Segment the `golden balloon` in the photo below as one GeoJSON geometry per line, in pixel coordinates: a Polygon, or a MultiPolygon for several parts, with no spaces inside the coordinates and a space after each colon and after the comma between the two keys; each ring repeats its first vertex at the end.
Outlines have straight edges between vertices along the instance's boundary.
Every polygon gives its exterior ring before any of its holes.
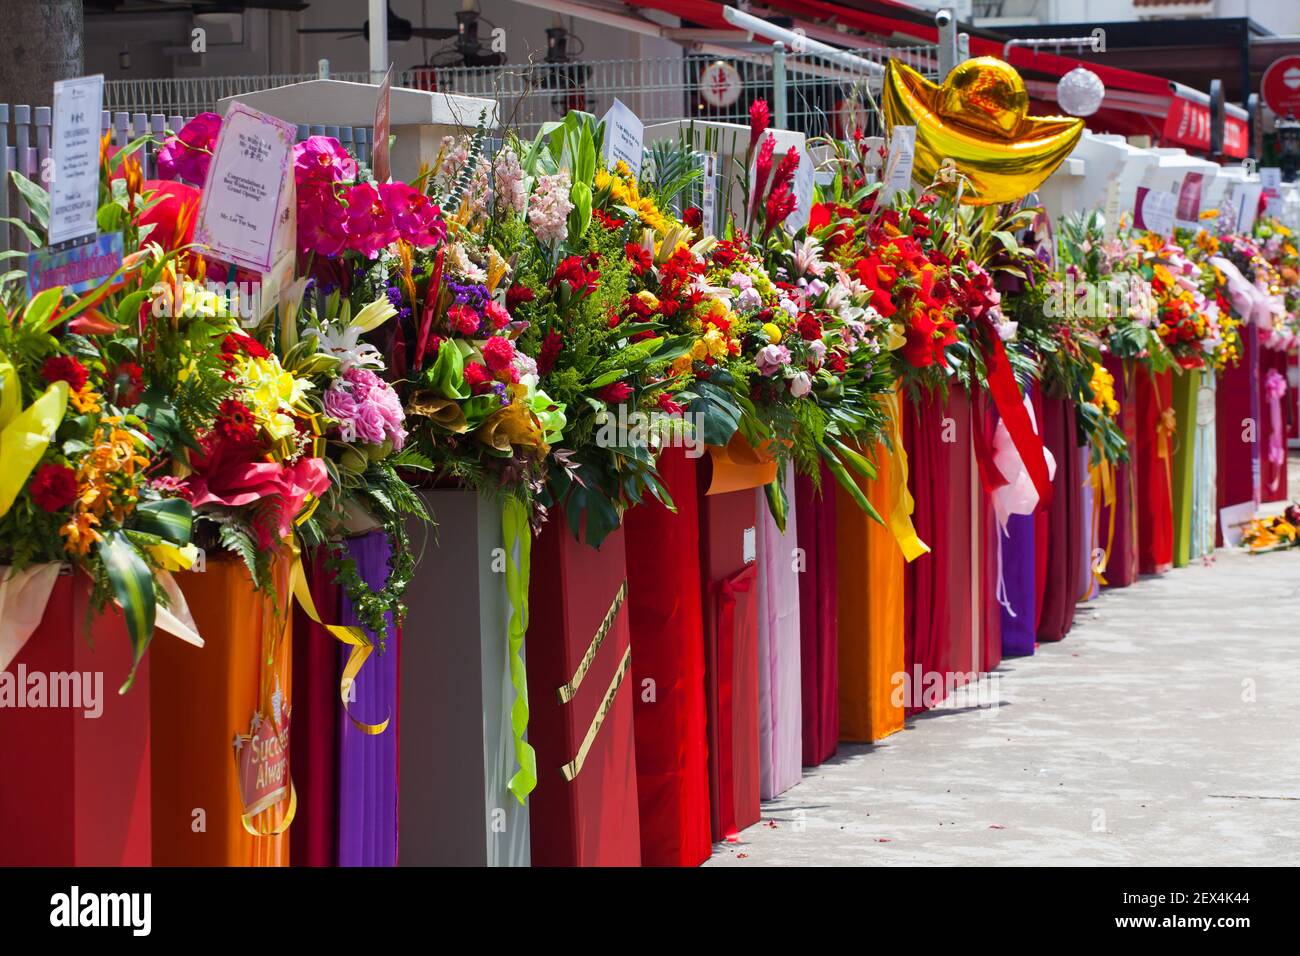
{"type": "Polygon", "coordinates": [[[1084,120],[1068,117],[1041,117],[1028,115],[1029,98],[1022,78],[1011,65],[992,57],[980,57],[958,64],[941,85],[932,84],[912,68],[890,59],[884,81],[883,106],[887,127],[910,125],[917,129],[913,176],[921,181],[930,182],[949,158],[970,183],[963,195],[963,202],[976,205],[1000,204],[1022,198],[1037,188],[1073,150],[1083,131],[1084,120]]]}

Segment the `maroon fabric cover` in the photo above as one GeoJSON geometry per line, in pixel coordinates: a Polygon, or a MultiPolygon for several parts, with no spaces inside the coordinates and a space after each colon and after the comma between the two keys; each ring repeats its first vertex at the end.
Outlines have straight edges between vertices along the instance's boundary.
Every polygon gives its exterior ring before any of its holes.
{"type": "Polygon", "coordinates": [[[629,650],[630,638],[626,600],[618,601],[626,576],[623,528],[607,536],[599,550],[578,541],[557,508],[532,544],[529,621],[525,647],[530,710],[528,738],[536,750],[538,783],[529,798],[531,857],[534,866],[637,866],[641,862],[632,701],[635,692],[630,672],[620,670],[629,650]],[[572,685],[610,610],[618,605],[611,624],[571,699],[561,700],[559,689],[572,685]],[[568,780],[562,770],[580,757],[584,741],[594,731],[590,747],[575,777],[568,780]]]}
{"type": "MultiPolygon", "coordinates": [[[[756,494],[750,489],[700,497],[700,550],[703,578],[707,582],[704,594],[705,679],[709,753],[709,777],[712,839],[719,842],[760,820],[760,764],[758,710],[758,644],[755,564],[745,554],[746,535],[756,535],[756,494]]],[[[705,458],[700,476],[700,492],[709,486],[711,462],[705,458]]]]}
{"type": "Polygon", "coordinates": [[[1045,444],[1055,458],[1056,464],[1052,499],[1048,507],[1047,568],[1038,635],[1039,642],[1061,641],[1072,627],[1077,599],[1082,557],[1081,540],[1084,527],[1082,509],[1083,503],[1082,480],[1074,406],[1069,400],[1044,395],[1043,400],[1043,432],[1045,444]]]}
{"type": "MultiPolygon", "coordinates": [[[[1159,429],[1162,416],[1172,405],[1172,369],[1155,375],[1146,366],[1139,366],[1136,372],[1138,420],[1138,493],[1137,500],[1139,571],[1143,574],[1164,573],[1172,568],[1173,555],[1172,455],[1174,439],[1162,437],[1159,429]]],[[[1186,424],[1180,422],[1175,426],[1181,430],[1186,424]]]]}
{"type": "Polygon", "coordinates": [[[920,539],[930,545],[931,551],[907,565],[905,576],[905,658],[910,690],[904,702],[907,714],[923,711],[930,702],[921,700],[922,686],[929,680],[939,679],[946,690],[956,675],[970,673],[978,660],[973,652],[972,587],[976,576],[971,566],[971,488],[973,460],[971,448],[971,402],[963,390],[953,389],[945,400],[937,396],[921,395],[907,399],[905,444],[909,458],[909,486],[915,502],[913,522],[920,539]]]}
{"type": "Polygon", "coordinates": [[[704,647],[702,578],[698,545],[700,526],[697,480],[699,466],[679,448],[665,450],[658,463],[659,474],[677,508],[676,514],[650,496],[628,511],[625,520],[634,693],[633,699],[642,864],[649,866],[697,866],[711,854],[708,755],[704,685],[704,647]],[[653,695],[643,689],[652,685],[653,695]]]}
{"type": "MultiPolygon", "coordinates": [[[[298,797],[298,810],[291,828],[290,857],[293,866],[334,866],[338,864],[338,712],[341,707],[339,695],[339,641],[305,615],[295,600],[292,650],[293,730],[290,741],[290,764],[298,797]]],[[[341,592],[322,562],[312,554],[307,561],[307,579],[318,611],[326,622],[339,622],[341,592]]]]}
{"type": "MultiPolygon", "coordinates": [[[[1115,397],[1120,406],[1119,425],[1124,434],[1128,449],[1129,461],[1115,466],[1114,534],[1105,576],[1109,588],[1129,587],[1137,580],[1138,572],[1136,493],[1135,478],[1139,454],[1136,399],[1134,378],[1136,373],[1133,362],[1108,356],[1104,365],[1114,378],[1115,397]]],[[[1103,505],[1100,517],[1100,547],[1105,547],[1112,520],[1111,508],[1103,505]]]]}
{"type": "Polygon", "coordinates": [[[803,475],[796,476],[795,488],[798,541],[805,561],[799,579],[801,656],[803,764],[814,767],[835,754],[839,737],[837,565],[836,552],[836,481],[823,464],[820,476],[820,493],[811,479],[803,475]]]}

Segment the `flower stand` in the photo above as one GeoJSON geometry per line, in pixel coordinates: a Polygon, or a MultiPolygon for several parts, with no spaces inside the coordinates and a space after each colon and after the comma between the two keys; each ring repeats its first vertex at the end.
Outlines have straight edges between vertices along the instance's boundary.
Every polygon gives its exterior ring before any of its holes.
{"type": "Polygon", "coordinates": [[[605,539],[599,550],[577,540],[557,508],[533,543],[529,622],[526,642],[530,716],[529,740],[537,752],[537,788],[529,798],[532,862],[540,866],[640,865],[641,859],[632,701],[636,690],[632,682],[624,529],[617,529],[605,539]]]}
{"type": "Polygon", "coordinates": [[[706,723],[703,594],[699,547],[700,525],[697,464],[678,448],[669,448],[659,457],[658,472],[677,509],[675,513],[651,497],[627,512],[625,519],[629,617],[632,652],[633,705],[642,864],[649,866],[696,866],[708,859],[711,849],[707,727],[706,723]]]}
{"type": "MultiPolygon", "coordinates": [[[[396,866],[398,854],[398,755],[400,739],[398,684],[402,636],[389,615],[386,635],[368,635],[376,647],[355,678],[348,712],[339,707],[336,712],[339,745],[338,818],[339,848],[338,864],[342,866],[396,866]],[[359,729],[357,722],[373,726],[388,722],[386,729],[376,735],[359,729]]],[[[382,589],[387,578],[391,546],[388,536],[380,530],[350,538],[346,545],[360,577],[371,589],[382,589]]],[[[340,625],[359,625],[347,595],[341,595],[340,625]]],[[[336,649],[340,678],[351,649],[339,644],[336,649]]]]}
{"type": "Polygon", "coordinates": [[[908,714],[930,709],[940,702],[954,685],[967,679],[976,665],[978,638],[973,592],[978,574],[973,563],[972,501],[973,463],[971,440],[971,400],[962,390],[953,388],[945,401],[934,395],[908,401],[906,443],[917,533],[933,550],[906,567],[906,660],[903,696],[908,714]]]}
{"type": "MultiPolygon", "coordinates": [[[[1251,502],[1258,506],[1260,499],[1261,456],[1260,433],[1260,349],[1258,338],[1249,325],[1241,329],[1242,355],[1238,363],[1225,368],[1219,377],[1215,404],[1216,458],[1216,503],[1219,510],[1251,502]]],[[[1222,520],[1216,522],[1216,542],[1223,545],[1222,520]]]]}
{"type": "MultiPolygon", "coordinates": [[[[0,866],[148,866],[156,859],[151,852],[151,739],[149,713],[152,651],[139,665],[132,688],[125,695],[117,692],[131,670],[131,647],[121,613],[112,607],[93,619],[86,632],[89,581],[51,566],[48,573],[57,576],[39,624],[0,676],[0,762],[4,772],[0,790],[0,866]]],[[[197,650],[161,632],[152,647],[171,645],[197,650]]]]}
{"type": "Polygon", "coordinates": [[[804,565],[799,576],[802,761],[805,766],[817,766],[835,754],[839,735],[838,670],[838,607],[836,557],[836,481],[822,465],[819,490],[810,478],[800,475],[795,478],[795,500],[799,519],[797,533],[804,565]]]}
{"type": "Polygon", "coordinates": [[[398,794],[401,810],[398,849],[399,865],[528,866],[531,860],[529,811],[507,787],[518,767],[510,712],[516,698],[510,674],[507,632],[509,614],[501,504],[468,490],[440,489],[421,492],[438,528],[410,527],[411,545],[421,557],[404,598],[408,608],[403,634],[397,713],[400,721],[398,794]]]}
{"type": "Polygon", "coordinates": [[[1173,403],[1172,370],[1157,374],[1140,365],[1136,373],[1138,421],[1138,477],[1139,571],[1143,574],[1165,573],[1173,566],[1173,457],[1176,438],[1180,428],[1173,403]]]}
{"type": "Polygon", "coordinates": [[[1173,559],[1174,567],[1185,567],[1189,562],[1191,554],[1192,510],[1195,463],[1197,397],[1201,375],[1199,370],[1185,370],[1175,375],[1172,384],[1172,405],[1176,417],[1177,429],[1172,456],[1173,559]]]}
{"type": "Polygon", "coordinates": [[[1079,594],[1083,556],[1080,542],[1084,536],[1083,488],[1085,477],[1081,472],[1074,408],[1069,399],[1043,397],[1043,441],[1057,462],[1051,501],[1046,509],[1048,517],[1046,577],[1038,630],[1038,641],[1059,641],[1065,637],[1072,625],[1079,594]]]}
{"type": "Polygon", "coordinates": [[[704,623],[712,839],[719,842],[760,820],[759,667],[757,583],[757,499],[755,490],[775,478],[775,463],[760,460],[742,441],[735,441],[725,449],[711,447],[701,471],[700,526],[701,571],[706,585],[704,596],[704,623]]]}
{"type": "Polygon", "coordinates": [[[797,502],[794,490],[794,464],[787,463],[785,481],[789,496],[784,534],[777,527],[762,489],[755,490],[757,525],[757,582],[759,689],[760,797],[770,800],[800,782],[802,771],[802,727],[799,581],[801,560],[799,556],[797,502]]]}
{"type": "Polygon", "coordinates": [[[1114,480],[1113,503],[1108,504],[1103,495],[1099,506],[1094,499],[1098,530],[1098,546],[1105,551],[1103,574],[1107,588],[1120,588],[1129,586],[1136,582],[1138,574],[1136,492],[1137,463],[1139,454],[1137,439],[1137,406],[1135,390],[1136,371],[1133,362],[1107,356],[1105,366],[1113,377],[1116,400],[1120,407],[1118,424],[1125,437],[1128,450],[1128,460],[1114,466],[1114,480]]]}
{"type": "Polygon", "coordinates": [[[286,866],[290,862],[291,809],[296,802],[287,742],[293,696],[291,675],[292,631],[288,600],[288,559],[281,557],[274,566],[274,598],[256,590],[243,562],[228,555],[208,555],[204,572],[188,571],[177,576],[205,645],[201,649],[179,641],[161,640],[151,644],[152,812],[153,864],[167,866],[286,866]]]}
{"type": "Polygon", "coordinates": [[[1287,455],[1288,407],[1290,387],[1287,383],[1287,351],[1265,347],[1260,349],[1260,427],[1259,432],[1261,501],[1288,500],[1287,455]]]}
{"type": "Polygon", "coordinates": [[[1203,369],[1197,393],[1195,414],[1196,427],[1194,457],[1195,464],[1193,481],[1190,550],[1190,559],[1204,558],[1214,552],[1217,523],[1216,488],[1217,454],[1216,445],[1216,409],[1217,377],[1214,372],[1203,369]]]}
{"type": "MultiPolygon", "coordinates": [[[[338,860],[338,744],[336,715],[340,707],[337,640],[294,602],[293,684],[295,689],[294,713],[290,749],[299,804],[290,845],[292,866],[335,866],[338,860]]],[[[339,623],[340,590],[316,553],[304,559],[307,580],[322,620],[339,623]]]]}
{"type": "MultiPolygon", "coordinates": [[[[892,529],[863,513],[845,490],[835,486],[839,682],[839,724],[841,740],[872,743],[904,729],[904,708],[901,694],[895,696],[896,681],[905,671],[905,557],[892,529]]],[[[900,459],[881,443],[871,455],[878,475],[873,479],[854,477],[860,488],[882,517],[888,521],[896,509],[895,493],[908,491],[900,459]]]]}

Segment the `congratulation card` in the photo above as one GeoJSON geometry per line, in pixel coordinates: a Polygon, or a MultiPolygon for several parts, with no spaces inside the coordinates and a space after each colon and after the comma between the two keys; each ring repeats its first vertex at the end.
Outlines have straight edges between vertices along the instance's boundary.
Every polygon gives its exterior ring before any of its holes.
{"type": "Polygon", "coordinates": [[[53,168],[49,184],[50,206],[48,244],[52,245],[95,234],[99,191],[99,149],[104,76],[96,75],[56,82],[54,86],[52,148],[53,168]]]}
{"type": "Polygon", "coordinates": [[[193,241],[207,246],[212,256],[258,273],[269,273],[286,252],[277,238],[285,234],[286,219],[292,217],[293,183],[292,155],[296,126],[235,101],[226,114],[214,152],[201,201],[193,241]]]}

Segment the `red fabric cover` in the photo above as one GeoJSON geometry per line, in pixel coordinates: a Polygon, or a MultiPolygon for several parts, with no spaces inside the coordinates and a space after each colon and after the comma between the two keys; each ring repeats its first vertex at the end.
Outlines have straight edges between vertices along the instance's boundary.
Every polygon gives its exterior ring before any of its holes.
{"type": "Polygon", "coordinates": [[[905,580],[905,656],[910,692],[905,703],[908,714],[926,709],[920,695],[924,684],[935,674],[946,691],[952,675],[969,673],[977,663],[973,652],[972,587],[975,576],[971,564],[973,454],[971,443],[971,403],[964,391],[954,388],[945,400],[929,394],[907,399],[905,444],[909,458],[909,486],[915,502],[913,522],[919,538],[931,546],[931,551],[907,565],[905,580]]]}
{"type": "MultiPolygon", "coordinates": [[[[1159,435],[1158,426],[1164,411],[1172,406],[1172,370],[1154,375],[1146,366],[1139,366],[1136,373],[1138,428],[1138,491],[1137,500],[1139,571],[1143,574],[1164,573],[1172,568],[1173,548],[1172,464],[1173,438],[1166,440],[1159,435]]],[[[1185,426],[1180,421],[1176,427],[1181,431],[1185,426]]]]}
{"type": "Polygon", "coordinates": [[[677,508],[676,514],[649,496],[625,517],[629,620],[632,646],[634,722],[642,865],[651,866],[695,866],[705,861],[711,853],[708,757],[704,684],[704,645],[702,580],[697,542],[700,533],[696,462],[677,449],[667,449],[658,461],[659,474],[677,508]],[[647,701],[644,682],[653,680],[654,696],[647,701]]]}
{"type": "MultiPolygon", "coordinates": [[[[981,672],[993,671],[1002,660],[1002,621],[1001,606],[997,599],[999,532],[992,494],[981,484],[978,489],[979,501],[978,523],[976,531],[980,556],[978,588],[979,627],[981,656],[978,667],[981,672]]],[[[986,435],[993,437],[998,418],[992,402],[982,393],[975,403],[976,414],[983,415],[986,435]]]]}
{"type": "Polygon", "coordinates": [[[1081,538],[1084,530],[1082,480],[1074,406],[1068,399],[1043,396],[1044,417],[1043,424],[1045,442],[1056,461],[1053,498],[1048,508],[1047,569],[1038,636],[1039,641],[1059,641],[1065,637],[1072,625],[1078,594],[1082,557],[1081,538]]]}
{"type": "MultiPolygon", "coordinates": [[[[290,843],[291,863],[295,866],[333,866],[338,864],[338,747],[337,732],[339,700],[339,641],[309,618],[294,601],[294,634],[302,636],[294,642],[292,660],[294,693],[290,764],[299,800],[290,843]]],[[[324,621],[338,623],[340,590],[320,559],[308,561],[307,570],[312,596],[324,621]]]]}
{"type": "MultiPolygon", "coordinates": [[[[1129,461],[1115,466],[1114,534],[1105,576],[1109,588],[1129,587],[1137,580],[1138,570],[1136,491],[1137,462],[1139,457],[1134,363],[1109,356],[1104,364],[1114,379],[1115,397],[1120,406],[1119,425],[1127,442],[1129,461]]],[[[1105,548],[1112,520],[1111,509],[1103,504],[1100,515],[1099,533],[1102,537],[1097,546],[1105,548]]]]}
{"type": "MultiPolygon", "coordinates": [[[[1040,505],[1034,513],[1035,533],[1035,635],[1042,623],[1047,580],[1048,559],[1049,555],[1048,538],[1050,523],[1049,509],[1040,505]]],[[[1041,384],[1037,380],[1032,385],[1031,398],[1034,406],[1035,418],[1040,430],[1044,427],[1046,413],[1041,384]]]]}
{"type": "Polygon", "coordinates": [[[839,737],[837,564],[836,553],[836,481],[822,465],[819,493],[810,478],[798,474],[795,485],[798,543],[805,561],[799,579],[801,658],[803,764],[815,767],[835,754],[839,737]]]}
{"type": "MultiPolygon", "coordinates": [[[[1248,326],[1242,335],[1243,353],[1238,363],[1222,371],[1217,382],[1216,395],[1217,508],[1222,508],[1256,499],[1256,480],[1255,463],[1261,445],[1248,441],[1247,423],[1254,416],[1253,407],[1257,403],[1259,375],[1256,366],[1259,349],[1257,337],[1248,326]]],[[[1221,523],[1216,521],[1216,544],[1222,546],[1223,540],[1221,523]]]]}
{"type": "MultiPolygon", "coordinates": [[[[760,768],[758,710],[758,644],[755,564],[745,561],[745,533],[756,534],[756,496],[751,489],[700,497],[700,546],[703,577],[707,584],[704,596],[704,628],[712,838],[717,842],[760,820],[760,768]]],[[[701,472],[701,489],[708,486],[708,471],[701,472]]]]}
{"type": "Polygon", "coordinates": [[[632,701],[635,689],[629,672],[619,684],[583,764],[573,781],[565,778],[561,769],[575,759],[599,713],[630,645],[628,614],[625,600],[572,699],[563,704],[557,691],[572,681],[626,579],[624,532],[621,528],[609,535],[598,550],[578,541],[557,508],[532,544],[529,622],[525,645],[530,711],[528,738],[536,750],[538,785],[529,798],[531,857],[534,866],[637,866],[641,862],[632,701]]]}
{"type": "Polygon", "coordinates": [[[1282,414],[1282,426],[1280,440],[1284,453],[1280,465],[1270,461],[1269,450],[1273,441],[1273,422],[1271,410],[1271,400],[1267,398],[1264,391],[1269,371],[1274,370],[1286,380],[1287,376],[1287,352],[1278,349],[1260,348],[1259,390],[1260,426],[1258,432],[1258,446],[1260,457],[1261,501],[1270,502],[1288,499],[1288,484],[1286,450],[1289,419],[1294,417],[1295,398],[1290,383],[1281,400],[1282,414]]]}
{"type": "MultiPolygon", "coordinates": [[[[130,671],[131,647],[121,613],[114,608],[94,618],[86,631],[89,583],[82,575],[60,574],[51,594],[41,623],[8,668],[18,694],[26,689],[18,684],[20,665],[27,675],[60,673],[103,674],[96,705],[103,707],[99,718],[87,718],[85,707],[4,708],[0,718],[0,866],[149,866],[151,862],[151,795],[150,660],[147,654],[138,668],[132,689],[120,696],[118,690],[130,671]]],[[[159,633],[157,641],[173,641],[177,638],[159,633]]]]}

